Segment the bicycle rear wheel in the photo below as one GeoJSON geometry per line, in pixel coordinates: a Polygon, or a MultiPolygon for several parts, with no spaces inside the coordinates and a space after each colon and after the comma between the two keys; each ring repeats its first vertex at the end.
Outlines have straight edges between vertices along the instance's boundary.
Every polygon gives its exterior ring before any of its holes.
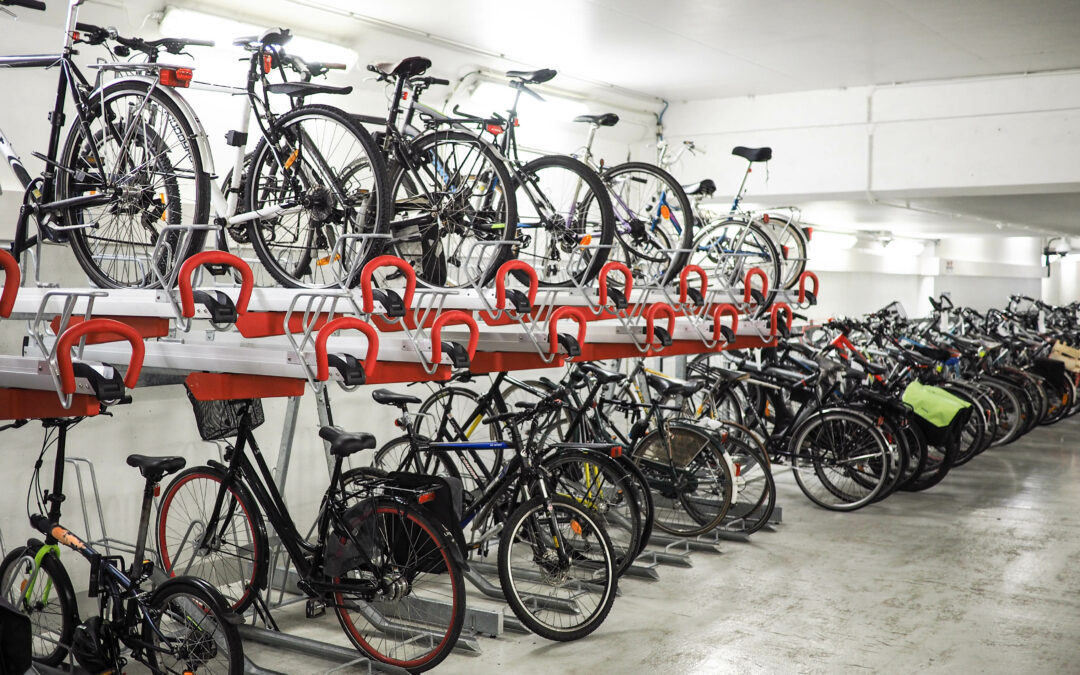
{"type": "Polygon", "coordinates": [[[781,264],[780,284],[782,288],[789,290],[797,287],[800,275],[805,271],[808,257],[807,251],[808,241],[804,230],[786,216],[771,213],[767,213],[753,221],[772,237],[776,249],[780,256],[781,264]]]}
{"type": "Polygon", "coordinates": [[[305,105],[280,116],[254,149],[245,181],[245,204],[248,212],[275,207],[287,209],[277,215],[249,221],[247,236],[264,267],[279,284],[288,287],[327,288],[341,284],[354,285],[364,264],[381,250],[382,240],[354,238],[358,235],[384,233],[389,219],[389,183],[382,156],[369,133],[342,111],[327,105],[305,105]]]}
{"type": "Polygon", "coordinates": [[[224,617],[222,598],[213,596],[197,584],[185,579],[173,579],[164,583],[153,592],[147,604],[154,623],[144,622],[143,640],[156,648],[146,650],[148,664],[155,672],[176,673],[241,675],[244,671],[243,647],[237,627],[224,617]]]}
{"type": "Polygon", "coordinates": [[[768,280],[768,289],[761,301],[763,307],[771,304],[781,280],[780,256],[771,238],[756,225],[736,218],[707,223],[696,236],[690,261],[706,270],[710,279],[715,279],[729,288],[743,288],[748,271],[754,268],[762,270],[768,280]]]}
{"type": "Polygon", "coordinates": [[[870,420],[857,413],[834,409],[814,414],[794,432],[791,443],[792,453],[792,469],[797,483],[806,496],[817,505],[830,510],[847,511],[858,509],[872,502],[886,485],[889,475],[890,459],[886,439],[870,420]]]}
{"type": "Polygon", "coordinates": [[[542,496],[527,501],[511,514],[500,537],[498,564],[500,581],[508,603],[516,616],[534,633],[550,640],[569,641],[581,638],[596,630],[609,613],[616,595],[617,579],[611,542],[600,524],[587,509],[567,498],[554,496],[546,503],[542,496]],[[553,599],[577,608],[577,613],[559,611],[544,603],[531,601],[530,596],[553,599]]]}

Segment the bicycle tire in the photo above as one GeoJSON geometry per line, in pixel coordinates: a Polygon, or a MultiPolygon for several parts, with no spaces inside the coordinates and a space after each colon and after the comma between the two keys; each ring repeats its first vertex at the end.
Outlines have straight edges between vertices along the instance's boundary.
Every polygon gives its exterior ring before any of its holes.
{"type": "Polygon", "coordinates": [[[17,547],[11,550],[0,563],[0,595],[20,612],[30,617],[32,637],[31,654],[34,661],[47,666],[57,667],[67,658],[76,625],[80,623],[74,587],[64,567],[54,552],[45,553],[40,566],[35,572],[33,559],[41,545],[17,547]],[[46,626],[35,619],[35,615],[46,614],[45,609],[51,604],[56,604],[56,609],[46,613],[59,619],[46,626]],[[25,593],[32,591],[37,596],[32,599],[26,598],[25,593]],[[31,590],[29,582],[32,578],[35,582],[31,590]],[[42,574],[49,580],[42,584],[42,574]],[[53,603],[53,591],[57,600],[53,603]]]}
{"type": "Polygon", "coordinates": [[[808,242],[804,229],[793,223],[789,217],[769,212],[767,224],[762,217],[755,218],[753,222],[761,227],[772,236],[775,247],[780,256],[781,264],[780,282],[783,289],[788,290],[795,289],[799,283],[799,278],[806,268],[808,257],[808,242]]]}
{"type": "MultiPolygon", "coordinates": [[[[380,564],[360,561],[357,568],[374,567],[350,571],[369,577],[373,574],[392,589],[402,589],[399,595],[385,592],[372,601],[359,600],[359,604],[351,604],[346,593],[337,590],[331,594],[339,622],[355,648],[377,661],[419,673],[435,667],[450,654],[461,632],[465,613],[465,591],[462,571],[450,551],[456,544],[445,537],[442,528],[422,511],[396,500],[380,497],[371,501],[371,514],[355,518],[376,517],[381,522],[371,529],[373,558],[387,561],[380,564]],[[386,631],[378,627],[386,615],[394,617],[395,629],[386,631]],[[399,650],[420,649],[419,653],[402,654],[399,650]],[[434,600],[425,598],[427,593],[437,596],[434,600]],[[428,647],[425,651],[423,637],[427,637],[428,647]],[[448,611],[442,603],[449,603],[448,611]]],[[[355,522],[349,522],[348,527],[361,527],[355,522]]]]}
{"type": "Polygon", "coordinates": [[[516,616],[535,634],[553,641],[570,641],[582,638],[596,630],[608,615],[616,597],[617,580],[611,543],[602,527],[588,511],[569,499],[553,496],[547,502],[540,496],[522,503],[510,516],[500,537],[498,563],[500,582],[508,603],[516,616]],[[538,595],[547,590],[549,595],[572,601],[580,611],[576,615],[548,609],[529,603],[523,593],[538,595]],[[557,548],[573,552],[583,574],[581,579],[569,576],[574,569],[558,569],[557,548]],[[524,554],[511,563],[515,541],[526,525],[530,531],[522,533],[524,554]],[[555,546],[548,542],[549,532],[547,528],[552,518],[558,526],[558,542],[555,546]],[[525,565],[538,567],[537,581],[532,581],[525,565]],[[587,537],[583,546],[577,542],[587,537]],[[590,601],[588,606],[582,607],[585,600],[590,601]],[[557,625],[558,618],[566,621],[557,625]]]}
{"type": "Polygon", "coordinates": [[[518,216],[511,174],[499,152],[486,141],[462,131],[434,130],[412,139],[406,149],[409,155],[420,159],[408,169],[397,161],[389,167],[392,210],[387,251],[413,265],[419,284],[435,287],[463,287],[488,284],[502,263],[513,258],[518,216]],[[453,179],[463,173],[469,177],[469,185],[453,183],[453,179]],[[476,162],[485,161],[485,166],[478,171],[476,162]],[[463,148],[461,157],[455,152],[458,146],[463,148]]]}
{"type": "Polygon", "coordinates": [[[327,105],[302,105],[276,118],[268,134],[288,146],[274,149],[266,136],[261,137],[252,154],[244,184],[244,203],[249,213],[278,204],[301,203],[299,213],[249,220],[247,237],[264,268],[281,286],[299,288],[326,288],[356,285],[364,264],[381,252],[382,242],[378,239],[344,241],[347,235],[385,233],[390,217],[390,186],[382,154],[369,133],[345,112],[327,105]]]}
{"type": "Polygon", "coordinates": [[[669,173],[654,165],[641,162],[627,162],[606,169],[603,173],[604,182],[610,193],[617,223],[615,231],[628,265],[634,273],[635,277],[650,285],[655,284],[665,285],[675,279],[687,263],[694,240],[694,212],[692,204],[681,184],[669,173]],[[633,209],[628,202],[635,201],[628,191],[619,188],[641,186],[647,196],[653,191],[645,210],[633,209]],[[674,200],[667,201],[666,192],[674,194],[674,200]],[[663,248],[681,249],[677,251],[662,251],[663,248]],[[642,218],[647,218],[652,222],[642,223],[642,218]],[[649,181],[655,181],[656,188],[649,181]]]}
{"type": "Polygon", "coordinates": [[[871,420],[853,410],[832,408],[819,411],[808,418],[793,431],[791,438],[792,469],[796,482],[805,495],[817,505],[830,510],[843,511],[857,510],[873,502],[878,493],[886,486],[887,472],[866,472],[873,460],[888,466],[887,441],[871,420]],[[803,479],[803,467],[799,466],[799,461],[806,458],[803,449],[811,440],[826,445],[820,452],[811,452],[808,458],[813,469],[812,473],[825,492],[812,491],[810,481],[803,479]],[[874,484],[869,488],[845,474],[855,471],[862,478],[874,484]],[[834,430],[825,428],[826,423],[841,423],[842,427],[834,430]],[[824,429],[825,437],[810,437],[817,429],[824,429]],[[846,476],[849,482],[839,486],[839,481],[846,476]],[[854,429],[862,430],[861,438],[856,436],[854,429]]]}
{"type": "Polygon", "coordinates": [[[729,436],[724,441],[724,445],[736,468],[735,481],[737,487],[736,498],[727,514],[725,526],[748,535],[758,531],[768,524],[775,510],[776,500],[776,486],[768,456],[753,444],[735,436],[729,436]]]}
{"type": "Polygon", "coordinates": [[[78,123],[70,129],[59,157],[59,165],[70,169],[57,172],[56,199],[64,199],[122,188],[120,194],[98,211],[95,206],[68,208],[61,213],[65,227],[93,222],[93,226],[69,230],[72,253],[92,283],[101,288],[160,288],[160,282],[150,269],[154,265],[166,280],[183,261],[202,248],[205,237],[204,231],[192,231],[189,237],[174,229],[166,232],[164,249],[166,257],[155,262],[152,258],[154,245],[160,234],[158,222],[168,226],[209,222],[210,184],[193,125],[184,112],[168,95],[154,88],[154,82],[126,78],[108,83],[87,97],[86,127],[78,123]],[[121,175],[118,186],[90,181],[99,159],[104,164],[111,158],[102,156],[105,146],[97,144],[108,137],[126,143],[122,152],[118,144],[115,158],[132,162],[134,169],[122,172],[117,165],[111,173],[121,175]],[[134,265],[134,277],[116,266],[129,257],[134,265]],[[129,122],[132,109],[141,117],[127,129],[119,128],[116,121],[129,122]],[[86,131],[97,137],[95,153],[88,153],[86,131]],[[133,95],[144,102],[137,106],[123,105],[122,98],[133,95]],[[186,157],[172,152],[175,147],[187,152],[186,157]],[[103,120],[101,129],[95,131],[94,124],[103,120]],[[161,185],[151,180],[156,176],[164,181],[161,185]],[[151,114],[151,121],[144,120],[142,114],[151,114]],[[193,205],[185,214],[184,203],[193,205]],[[114,103],[125,110],[113,109],[114,103]],[[180,177],[190,177],[181,184],[180,177]]]}
{"type": "MultiPolygon", "coordinates": [[[[244,672],[244,650],[238,628],[226,615],[227,602],[219,594],[215,595],[202,586],[205,582],[178,577],[164,582],[151,593],[147,605],[156,620],[152,625],[144,619],[143,641],[154,647],[145,650],[147,661],[153,672],[173,673],[190,672],[207,672],[201,669],[211,663],[226,665],[229,675],[240,675],[244,672]],[[162,644],[162,637],[166,641],[179,638],[179,654],[170,654],[162,644]],[[167,664],[166,656],[179,656],[171,667],[167,664]]],[[[210,670],[215,673],[221,670],[210,670]]]]}
{"type": "Polygon", "coordinates": [[[220,525],[213,541],[187,553],[211,514],[218,492],[229,480],[225,472],[210,466],[200,466],[187,469],[177,474],[162,493],[158,508],[157,544],[163,571],[169,576],[194,574],[206,580],[221,592],[233,611],[241,614],[253,603],[255,593],[264,584],[269,564],[269,553],[266,529],[258,505],[242,483],[230,481],[225,489],[229,490],[229,504],[222,504],[229,512],[226,522],[220,525]]]}
{"type": "Polygon", "coordinates": [[[729,218],[708,223],[695,235],[690,262],[698,265],[705,269],[710,279],[715,279],[726,288],[743,288],[749,269],[760,268],[768,280],[768,288],[760,307],[769,307],[775,298],[780,277],[780,257],[771,238],[759,227],[745,220],[729,218]]]}
{"type": "MultiPolygon", "coordinates": [[[[536,272],[541,285],[549,287],[567,287],[587,284],[595,279],[610,255],[615,236],[615,217],[611,200],[604,182],[589,166],[580,161],[566,155],[546,155],[533,160],[515,170],[515,197],[518,209],[518,246],[517,258],[530,264],[536,272]],[[565,172],[560,179],[558,171],[565,172]]],[[[529,280],[519,271],[514,275],[525,284],[529,280]]]]}

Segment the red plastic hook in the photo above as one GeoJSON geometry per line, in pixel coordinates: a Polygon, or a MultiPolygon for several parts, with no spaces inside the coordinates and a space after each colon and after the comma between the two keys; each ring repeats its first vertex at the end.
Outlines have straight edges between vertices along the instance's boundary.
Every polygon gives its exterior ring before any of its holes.
{"type": "Polygon", "coordinates": [[[664,314],[668,317],[667,331],[670,336],[673,332],[676,316],[674,309],[669,305],[661,302],[653,303],[645,312],[644,317],[646,320],[646,342],[651,348],[655,335],[655,321],[657,314],[664,314]]]}
{"type": "Polygon", "coordinates": [[[239,257],[224,251],[214,250],[197,253],[185,260],[179,271],[178,280],[182,309],[182,317],[191,318],[195,315],[192,281],[194,271],[197,267],[208,264],[223,264],[231,267],[239,271],[241,275],[241,288],[236,305],[237,314],[242,315],[246,313],[254,283],[254,277],[249,265],[239,257]]]}
{"type": "Polygon", "coordinates": [[[587,317],[583,309],[578,307],[564,306],[556,309],[552,312],[549,318],[549,335],[550,353],[554,355],[558,349],[558,336],[557,325],[558,321],[565,318],[569,318],[574,320],[578,323],[577,338],[578,345],[584,345],[586,335],[587,323],[587,317]]]}
{"type": "Polygon", "coordinates": [[[474,356],[478,346],[479,330],[477,323],[469,313],[459,310],[451,310],[440,314],[434,321],[430,330],[432,345],[432,363],[436,364],[441,363],[442,352],[441,341],[441,331],[443,326],[450,323],[456,323],[463,324],[469,328],[470,334],[467,350],[470,361],[474,356]]]}
{"type": "Polygon", "coordinates": [[[732,316],[732,321],[731,332],[737,336],[739,320],[739,314],[736,308],[730,304],[725,303],[717,305],[713,313],[714,325],[714,337],[720,338],[721,332],[721,318],[725,315],[732,316]]]}
{"type": "Polygon", "coordinates": [[[354,329],[364,333],[368,341],[367,352],[363,365],[365,377],[370,377],[376,367],[379,348],[379,339],[377,331],[369,324],[355,317],[340,317],[327,323],[318,331],[315,342],[315,348],[317,367],[316,379],[321,382],[327,381],[329,377],[329,369],[327,349],[327,341],[333,333],[341,330],[354,329]]]}
{"type": "Polygon", "coordinates": [[[708,288],[708,280],[706,272],[699,266],[695,264],[691,264],[684,267],[680,274],[679,289],[680,287],[679,302],[686,303],[688,291],[688,278],[690,273],[696,273],[700,280],[700,292],[703,298],[706,296],[708,288]]]}
{"type": "Polygon", "coordinates": [[[608,288],[607,274],[610,270],[621,273],[623,277],[623,291],[628,303],[633,287],[633,278],[631,270],[622,262],[614,261],[610,261],[603,266],[599,274],[599,303],[604,306],[607,302],[608,296],[607,286],[608,288]]]}
{"type": "Polygon", "coordinates": [[[745,278],[744,299],[744,303],[750,304],[752,287],[751,281],[754,276],[758,277],[761,281],[761,293],[763,297],[768,295],[768,278],[765,272],[759,268],[755,267],[747,271],[745,278]]]}
{"type": "Polygon", "coordinates": [[[17,260],[7,251],[0,250],[0,268],[4,269],[5,277],[2,293],[0,297],[0,317],[6,318],[10,317],[21,281],[20,270],[17,260]]]}
{"type": "Polygon", "coordinates": [[[798,299],[799,303],[804,303],[806,300],[806,282],[808,278],[812,280],[813,284],[812,295],[816,298],[818,297],[819,285],[819,280],[816,274],[811,271],[805,271],[800,275],[799,282],[799,292],[798,299]]]}
{"type": "Polygon", "coordinates": [[[84,336],[93,334],[104,337],[98,342],[113,342],[123,339],[131,343],[132,351],[124,381],[126,388],[134,388],[138,380],[145,354],[145,347],[142,337],[133,327],[115,320],[97,318],[79,323],[65,330],[57,340],[57,360],[63,394],[74,394],[76,386],[71,353],[74,343],[84,336]]]}
{"type": "Polygon", "coordinates": [[[406,277],[406,288],[403,300],[406,313],[410,310],[417,283],[415,271],[407,262],[395,256],[389,255],[381,255],[368,262],[361,271],[360,281],[363,297],[362,311],[369,314],[374,311],[374,299],[372,295],[372,275],[377,268],[384,267],[394,267],[401,271],[406,277]]]}
{"type": "Polygon", "coordinates": [[[789,333],[792,326],[793,312],[787,304],[781,302],[773,305],[770,311],[771,323],[770,334],[776,337],[778,330],[778,312],[784,311],[786,327],[789,333]]]}
{"type": "Polygon", "coordinates": [[[496,275],[496,309],[502,309],[506,300],[506,286],[508,274],[514,270],[520,270],[528,276],[528,300],[530,307],[534,306],[538,290],[538,276],[534,268],[526,262],[521,260],[509,260],[501,265],[496,275]]]}

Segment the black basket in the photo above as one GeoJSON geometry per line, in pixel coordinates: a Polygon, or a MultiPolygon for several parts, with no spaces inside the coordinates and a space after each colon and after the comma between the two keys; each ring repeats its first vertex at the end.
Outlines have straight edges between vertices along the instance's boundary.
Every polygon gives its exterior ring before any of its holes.
{"type": "Polygon", "coordinates": [[[959,410],[948,425],[944,427],[937,426],[914,413],[913,418],[925,435],[928,445],[938,447],[945,447],[951,444],[958,444],[963,429],[973,411],[973,405],[959,410]]]}
{"type": "Polygon", "coordinates": [[[195,398],[187,388],[187,394],[192,406],[201,438],[205,441],[215,441],[237,436],[242,416],[246,410],[250,418],[250,428],[254,429],[261,425],[265,420],[261,399],[245,399],[202,401],[195,398]]]}

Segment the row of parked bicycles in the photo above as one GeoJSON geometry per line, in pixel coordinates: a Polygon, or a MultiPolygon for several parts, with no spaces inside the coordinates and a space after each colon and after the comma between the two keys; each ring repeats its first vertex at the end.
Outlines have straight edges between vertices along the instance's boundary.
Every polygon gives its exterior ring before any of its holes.
{"type": "MultiPolygon", "coordinates": [[[[70,0],[62,51],[56,55],[0,56],[0,68],[54,68],[59,79],[47,151],[34,155],[46,163],[45,173],[32,177],[9,141],[0,134],[0,150],[27,191],[12,250],[17,257],[45,241],[68,242],[91,282],[101,288],[168,288],[180,263],[215,240],[210,246],[253,253],[273,283],[291,287],[323,288],[356,284],[358,269],[384,252],[410,261],[422,283],[440,288],[488,284],[501,264],[514,256],[532,264],[545,286],[573,286],[591,282],[608,259],[626,262],[639,285],[670,282],[688,262],[707,267],[715,283],[739,284],[752,266],[764,271],[771,290],[794,287],[805,267],[809,230],[799,226],[797,208],[750,214],[740,206],[747,182],[745,176],[728,214],[717,217],[699,205],[717,190],[711,179],[683,187],[666,169],[696,146],[688,142],[675,154],[662,142],[657,163],[631,162],[609,167],[591,151],[596,132],[619,122],[614,113],[579,116],[575,121],[589,125],[587,143],[575,154],[523,158],[518,150],[520,97],[542,98],[531,87],[556,77],[554,69],[507,72],[509,108],[497,113],[441,112],[420,102],[429,88],[451,83],[425,74],[432,62],[419,56],[367,67],[388,92],[389,108],[383,118],[357,114],[343,107],[306,102],[312,96],[345,98],[353,89],[312,81],[344,66],[311,62],[285,51],[291,35],[287,29],[274,29],[234,42],[247,53],[247,77],[235,86],[197,81],[191,67],[163,63],[213,43],[187,38],[142,39],[76,20],[81,0],[70,0]],[[231,155],[222,179],[196,111],[182,93],[187,88],[214,91],[238,100],[238,125],[226,135],[231,155]],[[98,60],[88,78],[74,59],[85,45],[98,60]],[[65,133],[64,113],[69,97],[75,106],[65,133]]],[[[733,154],[748,160],[746,177],[754,164],[771,160],[772,149],[736,147],[733,154]]],[[[2,0],[0,6],[45,9],[39,0],[2,0]]]]}

